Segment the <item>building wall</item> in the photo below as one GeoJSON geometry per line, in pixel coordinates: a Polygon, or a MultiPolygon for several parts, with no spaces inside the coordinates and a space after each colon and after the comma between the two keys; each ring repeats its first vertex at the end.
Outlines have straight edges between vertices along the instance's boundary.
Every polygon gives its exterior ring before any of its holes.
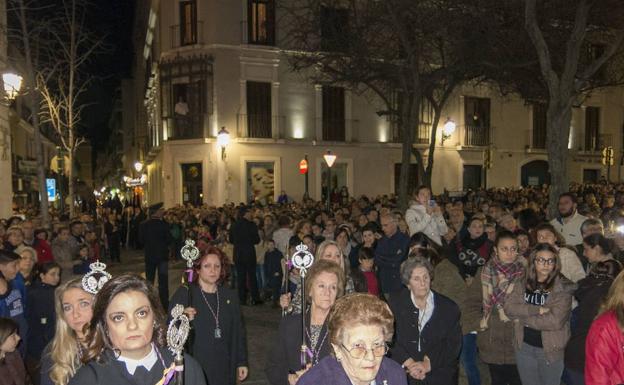
{"type": "MultiPolygon", "coordinates": [[[[171,34],[179,30],[179,15],[178,2],[152,2],[152,11],[157,15],[156,28],[149,52],[153,54],[153,67],[157,68],[159,60],[202,54],[210,55],[214,63],[211,95],[213,113],[209,120],[207,138],[190,140],[166,140],[161,142],[163,127],[155,127],[151,142],[158,144],[146,155],[148,166],[148,195],[151,202],[164,201],[167,206],[182,203],[182,179],[181,164],[192,162],[201,163],[203,174],[203,202],[211,205],[246,200],[246,163],[254,160],[275,162],[275,196],[282,190],[299,200],[304,192],[303,177],[298,174],[298,163],[306,153],[309,159],[309,188],[311,197],[320,199],[322,154],[329,148],[338,156],[338,162],[347,162],[347,186],[352,194],[378,195],[394,193],[394,165],[401,160],[401,145],[393,142],[389,121],[375,112],[383,109],[381,103],[371,95],[345,91],[346,142],[324,142],[321,137],[322,87],[311,82],[307,76],[291,72],[287,55],[274,47],[248,45],[246,34],[246,0],[227,1],[197,1],[200,38],[197,45],[174,48],[171,34]],[[246,81],[270,82],[273,122],[272,139],[252,139],[246,137],[244,118],[246,114],[246,81]],[[225,161],[221,160],[214,138],[222,125],[228,128],[232,138],[225,161]]],[[[464,189],[464,166],[484,165],[486,147],[465,146],[464,102],[466,97],[487,97],[491,99],[490,116],[492,167],[482,173],[488,187],[520,186],[522,166],[534,160],[547,160],[546,150],[532,148],[533,122],[533,107],[516,96],[501,96],[488,87],[468,84],[457,89],[445,107],[437,134],[432,183],[434,192],[464,189]],[[441,144],[442,126],[447,117],[458,123],[455,133],[441,144]]],[[[624,117],[622,87],[594,93],[584,101],[583,106],[574,109],[570,140],[569,175],[571,181],[582,181],[584,169],[597,169],[603,176],[607,169],[600,164],[600,153],[584,151],[585,119],[585,106],[601,106],[600,133],[611,135],[609,144],[615,148],[616,164],[622,153],[622,133],[624,117]]],[[[136,60],[135,79],[135,105],[138,109],[135,130],[138,136],[148,132],[144,82],[146,68],[143,55],[136,60]]],[[[615,165],[611,170],[611,179],[618,180],[619,166],[615,165]]],[[[422,150],[425,159],[429,156],[427,145],[416,145],[422,150]]],[[[139,36],[137,47],[142,47],[146,36],[139,36]]]]}

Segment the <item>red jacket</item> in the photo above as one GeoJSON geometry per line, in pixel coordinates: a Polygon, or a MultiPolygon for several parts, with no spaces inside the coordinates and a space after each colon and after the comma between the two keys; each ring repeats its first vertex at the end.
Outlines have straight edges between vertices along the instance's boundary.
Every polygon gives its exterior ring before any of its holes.
{"type": "Polygon", "coordinates": [[[591,326],[586,341],[585,381],[586,385],[615,385],[624,383],[624,334],[619,328],[614,311],[609,311],[596,319],[591,326]]]}
{"type": "Polygon", "coordinates": [[[50,244],[46,240],[42,239],[38,239],[35,244],[34,247],[37,253],[37,262],[42,263],[49,262],[54,260],[54,258],[50,244]]]}

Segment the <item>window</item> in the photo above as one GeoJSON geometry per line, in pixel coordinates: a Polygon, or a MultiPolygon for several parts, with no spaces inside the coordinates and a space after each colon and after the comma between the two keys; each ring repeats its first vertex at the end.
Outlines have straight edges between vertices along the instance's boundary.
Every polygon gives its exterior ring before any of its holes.
{"type": "Polygon", "coordinates": [[[180,15],[180,46],[196,44],[197,42],[197,16],[196,1],[180,1],[179,5],[180,15]]]}
{"type": "Polygon", "coordinates": [[[465,145],[474,146],[487,146],[489,143],[490,119],[490,98],[465,97],[465,115],[464,119],[465,125],[465,137],[464,139],[465,145]]]}
{"type": "Polygon", "coordinates": [[[320,20],[321,36],[321,51],[343,51],[346,47],[348,36],[345,32],[348,25],[348,10],[339,8],[322,7],[321,10],[320,20]]]}
{"type": "Polygon", "coordinates": [[[542,103],[533,103],[533,121],[532,142],[531,147],[538,149],[546,149],[546,141],[547,119],[546,112],[547,114],[547,106],[542,103]]]}
{"type": "Polygon", "coordinates": [[[275,45],[275,9],[273,0],[249,0],[248,5],[248,41],[250,44],[275,45]]]}
{"type": "Polygon", "coordinates": [[[322,90],[322,112],[323,140],[332,141],[345,141],[345,109],[344,88],[338,87],[324,86],[322,90]]]}
{"type": "Polygon", "coordinates": [[[247,81],[247,118],[248,136],[254,138],[272,138],[271,112],[271,83],[257,82],[247,81]]]}
{"type": "Polygon", "coordinates": [[[463,165],[463,172],[462,176],[463,180],[463,191],[472,190],[476,190],[483,187],[482,181],[483,169],[481,165],[463,165]]]}
{"type": "Polygon", "coordinates": [[[600,107],[586,107],[585,112],[585,151],[599,151],[600,149],[599,135],[600,119],[600,107]]]}

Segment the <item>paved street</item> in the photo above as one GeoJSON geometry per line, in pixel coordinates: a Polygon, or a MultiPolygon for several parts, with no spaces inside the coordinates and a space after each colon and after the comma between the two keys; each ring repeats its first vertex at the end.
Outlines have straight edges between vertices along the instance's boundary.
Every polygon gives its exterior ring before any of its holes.
{"type": "MultiPolygon", "coordinates": [[[[268,384],[263,370],[267,355],[272,343],[275,339],[280,319],[280,313],[279,309],[273,309],[269,304],[252,307],[244,306],[242,308],[248,336],[248,349],[250,368],[250,374],[248,379],[243,383],[249,385],[263,385],[268,384]]],[[[122,250],[122,258],[123,263],[110,266],[107,270],[114,275],[128,272],[142,274],[144,273],[143,255],[141,251],[126,250],[122,250]]],[[[170,263],[169,282],[169,290],[171,294],[176,290],[180,283],[183,270],[185,266],[182,262],[170,263]]]]}

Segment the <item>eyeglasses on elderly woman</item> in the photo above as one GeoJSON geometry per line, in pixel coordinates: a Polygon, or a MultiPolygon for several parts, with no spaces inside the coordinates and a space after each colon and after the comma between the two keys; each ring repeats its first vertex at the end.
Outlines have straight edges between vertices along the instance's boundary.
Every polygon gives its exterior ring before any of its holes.
{"type": "Polygon", "coordinates": [[[385,355],[388,350],[388,345],[384,342],[379,343],[375,343],[369,348],[362,344],[355,344],[350,348],[341,343],[341,347],[347,351],[352,358],[357,359],[361,359],[366,357],[369,351],[371,351],[374,357],[381,357],[385,355]]]}

